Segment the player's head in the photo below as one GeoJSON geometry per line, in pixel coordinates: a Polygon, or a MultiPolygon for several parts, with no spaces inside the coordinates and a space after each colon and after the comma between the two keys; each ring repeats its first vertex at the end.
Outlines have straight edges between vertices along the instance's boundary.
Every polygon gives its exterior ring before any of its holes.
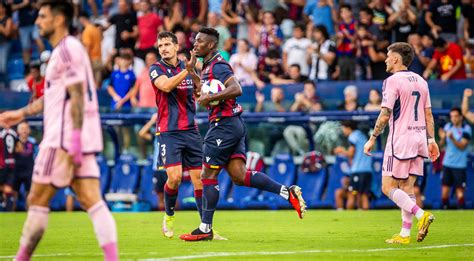
{"type": "Polygon", "coordinates": [[[72,24],[74,10],[73,6],[71,2],[66,0],[45,0],[40,2],[40,7],[39,11],[38,16],[35,23],[38,27],[40,35],[43,37],[48,39],[55,34],[56,30],[61,29],[59,28],[68,30],[72,24]]]}
{"type": "Polygon", "coordinates": [[[461,109],[457,107],[453,107],[450,111],[450,120],[453,125],[458,126],[462,124],[463,118],[462,114],[461,109]]]}
{"type": "Polygon", "coordinates": [[[345,137],[349,136],[353,131],[357,129],[357,122],[350,120],[346,120],[341,122],[342,130],[345,137]]]}
{"type": "Polygon", "coordinates": [[[168,60],[176,58],[179,47],[178,42],[178,40],[175,34],[171,32],[163,31],[165,32],[160,32],[157,39],[157,45],[159,53],[163,60],[168,60]]]}
{"type": "Polygon", "coordinates": [[[396,72],[400,70],[405,69],[411,64],[414,58],[414,50],[410,44],[401,42],[398,42],[391,45],[387,48],[388,50],[387,57],[385,61],[387,67],[386,70],[387,72],[392,73],[396,72]]]}
{"type": "Polygon", "coordinates": [[[196,56],[199,57],[206,57],[210,53],[216,51],[219,39],[219,33],[215,29],[207,27],[205,27],[201,29],[200,28],[199,32],[196,37],[194,44],[194,51],[196,52],[196,56]]]}
{"type": "Polygon", "coordinates": [[[23,140],[28,138],[30,134],[30,128],[29,124],[25,121],[24,121],[20,123],[19,123],[17,127],[17,131],[20,138],[20,139],[24,139],[23,140]]]}

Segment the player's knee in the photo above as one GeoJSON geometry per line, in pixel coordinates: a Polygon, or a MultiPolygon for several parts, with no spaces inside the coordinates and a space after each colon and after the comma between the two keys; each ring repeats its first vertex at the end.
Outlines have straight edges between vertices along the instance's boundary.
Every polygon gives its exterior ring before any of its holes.
{"type": "Polygon", "coordinates": [[[394,187],[390,184],[382,184],[382,191],[388,198],[389,196],[391,191],[394,187]]]}
{"type": "Polygon", "coordinates": [[[233,183],[237,185],[242,186],[244,185],[244,177],[238,176],[232,176],[231,178],[233,183]]]}
{"type": "Polygon", "coordinates": [[[48,207],[49,205],[48,199],[40,194],[34,192],[30,192],[27,197],[27,205],[30,206],[41,206],[48,207]]]}
{"type": "Polygon", "coordinates": [[[87,210],[100,200],[100,195],[95,195],[95,193],[78,193],[77,196],[77,198],[81,206],[84,210],[87,210]]]}
{"type": "Polygon", "coordinates": [[[167,179],[168,186],[174,189],[178,187],[180,185],[181,181],[181,175],[175,175],[173,174],[168,176],[168,181],[167,179]]]}

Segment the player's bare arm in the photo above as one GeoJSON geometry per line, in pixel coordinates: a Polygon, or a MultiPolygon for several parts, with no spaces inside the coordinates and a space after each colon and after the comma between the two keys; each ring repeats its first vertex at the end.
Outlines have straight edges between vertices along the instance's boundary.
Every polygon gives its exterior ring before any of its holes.
{"type": "Polygon", "coordinates": [[[44,103],[44,98],[42,97],[22,108],[17,110],[7,111],[0,114],[0,126],[4,127],[5,128],[10,128],[10,127],[15,125],[22,121],[24,118],[30,116],[35,115],[42,112],[43,111],[44,103]]]}
{"type": "Polygon", "coordinates": [[[242,88],[240,84],[234,76],[232,76],[224,83],[226,87],[222,92],[211,94],[204,94],[199,98],[198,103],[202,105],[203,106],[207,106],[210,102],[224,100],[233,99],[237,97],[242,95],[242,88]]]}
{"type": "Polygon", "coordinates": [[[464,94],[463,96],[461,108],[463,116],[469,121],[469,122],[474,123],[474,113],[470,111],[469,110],[469,98],[472,97],[473,93],[473,90],[468,88],[464,90],[464,94]]]}
{"type": "Polygon", "coordinates": [[[160,90],[167,93],[172,91],[185,79],[188,74],[188,70],[183,70],[178,74],[174,76],[169,78],[165,75],[160,76],[154,80],[153,85],[160,90]]]}
{"type": "Polygon", "coordinates": [[[81,129],[83,124],[84,112],[84,99],[83,88],[82,83],[78,83],[67,87],[67,90],[70,97],[71,113],[73,124],[73,129],[81,129]]]}
{"type": "Polygon", "coordinates": [[[433,116],[431,108],[425,108],[425,113],[426,129],[427,133],[428,145],[429,156],[431,160],[433,162],[437,160],[439,156],[439,148],[434,139],[435,135],[434,117],[433,116]]]}
{"type": "Polygon", "coordinates": [[[389,121],[393,110],[386,107],[382,107],[374,128],[374,132],[364,146],[364,153],[369,156],[371,156],[370,152],[375,143],[376,138],[382,133],[389,121]]]}

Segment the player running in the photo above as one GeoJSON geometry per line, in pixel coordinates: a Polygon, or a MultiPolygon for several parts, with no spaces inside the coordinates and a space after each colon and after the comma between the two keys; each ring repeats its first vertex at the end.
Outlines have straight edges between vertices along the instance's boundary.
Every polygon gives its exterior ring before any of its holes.
{"type": "Polygon", "coordinates": [[[165,237],[172,238],[174,234],[174,223],[175,219],[174,212],[178,194],[178,188],[181,182],[183,171],[189,171],[194,190],[196,205],[201,217],[202,214],[202,183],[200,177],[202,165],[202,139],[200,135],[194,118],[196,113],[195,92],[199,91],[194,84],[190,74],[186,69],[185,62],[178,59],[177,52],[179,48],[177,38],[172,32],[162,32],[158,35],[157,46],[162,59],[151,66],[149,70],[151,80],[154,86],[158,111],[157,112],[156,133],[159,146],[158,164],[166,169],[168,179],[164,187],[165,214],[163,219],[162,230],[165,237]]]}
{"type": "Polygon", "coordinates": [[[296,186],[287,187],[276,182],[263,173],[255,171],[247,171],[246,167],[245,144],[246,128],[241,117],[242,109],[240,105],[236,103],[236,98],[242,94],[242,90],[238,80],[234,77],[232,69],[228,63],[224,60],[217,50],[219,34],[214,28],[203,28],[197,34],[190,62],[186,64],[186,68],[193,77],[196,85],[201,86],[201,81],[204,82],[216,79],[225,84],[226,88],[222,92],[210,95],[202,93],[198,101],[202,105],[208,107],[209,113],[209,129],[204,140],[203,151],[204,155],[203,162],[203,170],[201,174],[203,186],[203,211],[201,225],[189,234],[180,235],[181,240],[189,241],[212,240],[213,236],[212,223],[219,197],[219,192],[217,176],[224,166],[235,184],[242,186],[252,187],[278,194],[287,200],[296,210],[301,219],[305,215],[306,205],[302,197],[300,188],[296,186]],[[204,59],[200,78],[195,73],[196,56],[204,59]],[[216,106],[208,106],[211,101],[222,101],[216,106]]]}
{"type": "Polygon", "coordinates": [[[427,83],[420,75],[406,70],[414,58],[414,51],[409,44],[398,42],[388,47],[387,59],[385,61],[387,67],[386,71],[394,74],[384,81],[383,88],[383,97],[380,114],[375,125],[373,134],[364,146],[364,151],[368,156],[377,138],[383,131],[388,122],[390,129],[387,141],[382,168],[382,191],[386,195],[401,208],[403,225],[400,233],[385,241],[389,243],[408,244],[410,240],[410,233],[413,215],[418,219],[418,230],[417,241],[421,242],[426,236],[430,225],[434,219],[433,214],[420,208],[415,202],[414,187],[417,176],[423,176],[423,160],[428,157],[434,162],[439,156],[439,150],[434,138],[434,121],[431,109],[430,97],[427,83]]]}
{"type": "Polygon", "coordinates": [[[24,108],[0,114],[0,125],[8,127],[18,123],[27,116],[44,113],[44,132],[38,155],[35,162],[32,187],[28,197],[28,214],[24,225],[16,260],[30,260],[33,253],[47,227],[49,210],[49,202],[56,192],[57,188],[72,186],[82,206],[88,213],[93,225],[97,239],[104,252],[105,260],[118,260],[117,237],[115,221],[101,196],[99,182],[99,168],[96,161],[95,153],[102,151],[103,145],[96,90],[89,58],[85,49],[77,39],[69,35],[68,29],[72,22],[74,10],[73,6],[69,1],[59,0],[47,0],[41,2],[38,17],[36,21],[41,36],[47,38],[54,48],[45,75],[46,86],[44,96],[24,108]]]}

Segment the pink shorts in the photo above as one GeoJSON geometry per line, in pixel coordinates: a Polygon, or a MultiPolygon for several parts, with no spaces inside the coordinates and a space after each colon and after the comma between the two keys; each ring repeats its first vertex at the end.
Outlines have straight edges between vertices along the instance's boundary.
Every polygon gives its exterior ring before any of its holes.
{"type": "Polygon", "coordinates": [[[382,168],[382,176],[390,176],[396,179],[408,179],[409,175],[423,176],[424,159],[421,157],[417,157],[413,159],[403,160],[399,160],[393,156],[385,155],[384,158],[382,168]]]}
{"type": "Polygon", "coordinates": [[[64,150],[57,148],[41,148],[35,160],[32,180],[37,183],[44,184],[50,184],[56,187],[60,188],[69,186],[74,178],[100,178],[100,171],[94,154],[83,155],[81,166],[77,169],[74,169],[69,155],[64,150]]]}

